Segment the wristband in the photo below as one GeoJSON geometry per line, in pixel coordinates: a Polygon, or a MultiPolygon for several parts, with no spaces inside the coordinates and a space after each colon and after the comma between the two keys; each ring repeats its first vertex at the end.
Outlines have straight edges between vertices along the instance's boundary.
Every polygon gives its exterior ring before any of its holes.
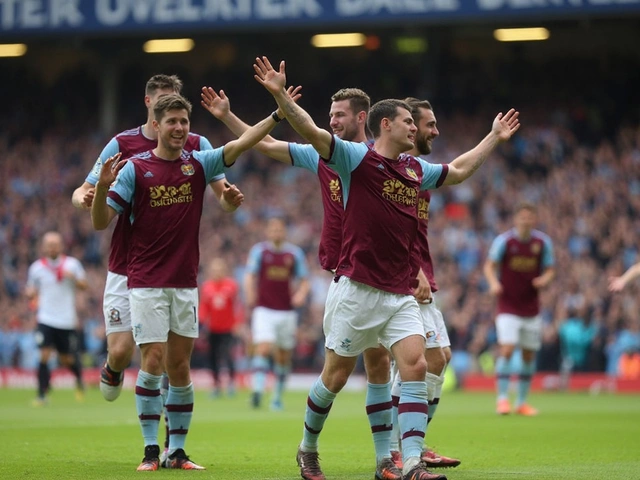
{"type": "Polygon", "coordinates": [[[271,115],[272,119],[277,123],[281,121],[283,119],[278,116],[277,111],[274,111],[271,115]]]}

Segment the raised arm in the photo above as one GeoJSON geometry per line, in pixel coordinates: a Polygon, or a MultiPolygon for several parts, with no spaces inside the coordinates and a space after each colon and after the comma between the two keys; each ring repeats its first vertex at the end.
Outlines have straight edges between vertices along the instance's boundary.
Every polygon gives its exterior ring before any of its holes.
{"type": "Polygon", "coordinates": [[[252,148],[268,134],[275,126],[277,122],[274,118],[275,112],[266,118],[246,130],[238,139],[228,142],[224,147],[224,159],[225,165],[229,166],[232,165],[239,156],[246,151],[252,148]]]}
{"type": "MultiPolygon", "coordinates": [[[[217,93],[212,87],[203,87],[201,94],[201,105],[215,117],[227,126],[229,130],[239,137],[251,127],[230,111],[230,104],[229,99],[222,89],[217,93]]],[[[278,161],[290,165],[291,159],[288,146],[288,142],[277,140],[267,134],[263,139],[254,146],[257,151],[278,161]]],[[[300,96],[299,91],[301,87],[289,87],[286,92],[296,101],[300,96]]],[[[278,108],[277,112],[278,118],[284,118],[284,113],[278,108]]]]}
{"type": "Polygon", "coordinates": [[[487,281],[489,285],[489,293],[493,295],[498,295],[502,293],[502,286],[499,280],[497,272],[498,267],[498,263],[488,258],[485,263],[483,268],[483,272],[487,281]]]}
{"type": "Polygon", "coordinates": [[[311,143],[318,153],[324,158],[328,159],[331,155],[332,135],[327,131],[318,127],[307,112],[295,103],[295,102],[287,93],[285,89],[286,81],[285,66],[285,62],[281,61],[278,72],[276,72],[265,55],[261,58],[256,58],[256,62],[253,67],[256,72],[255,78],[261,84],[273,95],[279,107],[283,112],[292,127],[306,140],[311,143]]]}
{"type": "Polygon", "coordinates": [[[107,195],[111,184],[115,181],[117,174],[126,164],[127,160],[120,160],[121,153],[118,153],[104,162],[101,169],[99,179],[95,188],[95,194],[91,208],[92,226],[97,230],[105,230],[112,220],[118,214],[115,210],[107,204],[107,195]]]}
{"type": "Polygon", "coordinates": [[[449,165],[449,170],[443,185],[449,185],[458,184],[470,177],[482,165],[493,150],[501,143],[508,141],[514,133],[518,130],[520,126],[518,118],[520,112],[510,109],[504,117],[501,112],[494,119],[491,132],[475,147],[471,150],[454,159],[449,165]]]}

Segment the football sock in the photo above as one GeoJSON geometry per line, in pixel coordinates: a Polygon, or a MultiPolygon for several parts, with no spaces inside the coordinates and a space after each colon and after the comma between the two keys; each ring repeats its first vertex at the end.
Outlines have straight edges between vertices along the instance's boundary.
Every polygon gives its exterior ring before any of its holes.
{"type": "Polygon", "coordinates": [[[390,444],[390,450],[395,451],[400,451],[400,431],[398,421],[398,408],[401,391],[401,384],[402,384],[400,376],[398,371],[393,380],[393,385],[391,390],[392,400],[392,430],[390,444]]]}
{"type": "Polygon", "coordinates": [[[390,444],[392,429],[392,409],[391,386],[389,383],[381,384],[375,384],[367,383],[366,400],[366,410],[372,433],[376,455],[376,460],[378,464],[382,459],[390,457],[390,444]]]}
{"type": "Polygon", "coordinates": [[[304,452],[316,452],[318,448],[318,439],[336,396],[336,394],[328,390],[322,381],[321,377],[319,377],[311,388],[308,396],[304,422],[303,437],[300,447],[304,452]]]}
{"type": "Polygon", "coordinates": [[[169,423],[170,442],[169,445],[169,454],[172,454],[175,450],[180,448],[184,449],[186,438],[192,418],[194,401],[194,390],[193,385],[191,382],[188,386],[180,387],[169,386],[167,401],[165,407],[169,423]]]}
{"type": "Polygon", "coordinates": [[[498,399],[507,399],[510,379],[510,372],[509,361],[505,357],[501,356],[496,360],[495,370],[496,370],[497,381],[498,399]]]}
{"type": "Polygon", "coordinates": [[[523,405],[526,401],[530,388],[532,376],[535,370],[535,359],[530,362],[523,362],[521,371],[518,378],[518,387],[517,406],[523,405]]]}
{"type": "Polygon", "coordinates": [[[144,441],[145,446],[152,445],[158,445],[158,430],[163,404],[160,392],[161,376],[148,373],[140,370],[136,381],[135,394],[136,407],[144,441]]]}
{"type": "Polygon", "coordinates": [[[427,389],[426,381],[402,381],[401,392],[398,409],[398,418],[401,435],[402,448],[403,454],[403,474],[407,474],[420,460],[423,445],[427,427],[428,410],[427,389]]]}
{"type": "Polygon", "coordinates": [[[44,398],[49,388],[50,382],[50,378],[51,374],[47,363],[45,362],[40,362],[38,369],[38,398],[44,398]]]}
{"type": "Polygon", "coordinates": [[[261,394],[264,392],[266,380],[266,376],[269,369],[269,363],[267,358],[263,356],[254,356],[252,360],[251,366],[253,371],[252,386],[253,391],[261,394]]]}
{"type": "Polygon", "coordinates": [[[276,364],[274,367],[274,372],[276,377],[276,381],[273,401],[277,403],[281,402],[283,393],[290,370],[290,366],[286,365],[280,365],[276,364]]]}

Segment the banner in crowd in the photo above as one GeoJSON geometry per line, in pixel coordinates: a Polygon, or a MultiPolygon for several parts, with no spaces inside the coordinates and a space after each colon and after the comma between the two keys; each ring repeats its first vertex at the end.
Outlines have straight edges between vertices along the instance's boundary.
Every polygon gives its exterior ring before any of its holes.
{"type": "Polygon", "coordinates": [[[102,36],[125,33],[155,32],[165,34],[173,31],[251,29],[267,27],[306,26],[347,26],[351,29],[364,24],[396,25],[410,21],[414,23],[429,23],[459,21],[474,19],[521,19],[528,16],[535,18],[567,18],[588,15],[640,12],[640,0],[0,0],[0,36],[44,36],[81,33],[102,36]]]}

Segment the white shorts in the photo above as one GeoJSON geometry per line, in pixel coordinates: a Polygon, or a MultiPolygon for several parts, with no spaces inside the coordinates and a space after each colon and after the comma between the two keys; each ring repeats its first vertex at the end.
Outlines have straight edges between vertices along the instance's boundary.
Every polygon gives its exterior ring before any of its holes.
{"type": "Polygon", "coordinates": [[[107,275],[103,299],[103,309],[105,324],[105,332],[107,336],[112,333],[119,332],[131,332],[131,313],[129,297],[129,290],[127,286],[127,276],[121,275],[108,271],[107,275]]]}
{"type": "MultiPolygon", "coordinates": [[[[442,347],[440,348],[450,347],[451,345],[447,330],[442,313],[439,308],[436,299],[436,295],[432,294],[433,301],[428,304],[422,304],[420,305],[423,318],[428,315],[435,326],[437,346],[442,347]]],[[[430,346],[430,341],[427,328],[429,324],[425,322],[425,332],[427,332],[427,348],[435,348],[430,346]]]]}
{"type": "Polygon", "coordinates": [[[379,343],[388,349],[397,342],[412,335],[420,335],[425,338],[424,328],[417,301],[413,296],[386,292],[352,280],[342,275],[337,283],[329,289],[323,322],[323,327],[326,339],[325,344],[326,348],[334,351],[339,355],[345,357],[355,357],[368,348],[376,348],[379,343]]]}
{"type": "Polygon", "coordinates": [[[496,327],[498,344],[503,345],[515,345],[527,350],[537,351],[541,348],[542,342],[542,319],[540,316],[528,317],[523,317],[512,314],[503,313],[496,316],[496,327]]]}
{"type": "Polygon", "coordinates": [[[426,337],[426,349],[439,348],[441,347],[438,339],[438,331],[436,325],[436,319],[437,313],[440,313],[435,306],[433,302],[429,303],[419,303],[420,312],[423,323],[424,332],[426,337]]]}
{"type": "Polygon", "coordinates": [[[197,312],[198,308],[198,288],[131,288],[130,294],[131,313],[134,339],[137,345],[152,343],[163,343],[167,341],[169,331],[187,338],[197,338],[199,333],[197,312]]]}
{"type": "Polygon", "coordinates": [[[265,343],[275,344],[278,348],[285,350],[292,350],[295,346],[296,342],[297,320],[297,312],[293,310],[275,310],[260,306],[253,309],[251,326],[252,332],[252,341],[254,344],[265,343]]]}

